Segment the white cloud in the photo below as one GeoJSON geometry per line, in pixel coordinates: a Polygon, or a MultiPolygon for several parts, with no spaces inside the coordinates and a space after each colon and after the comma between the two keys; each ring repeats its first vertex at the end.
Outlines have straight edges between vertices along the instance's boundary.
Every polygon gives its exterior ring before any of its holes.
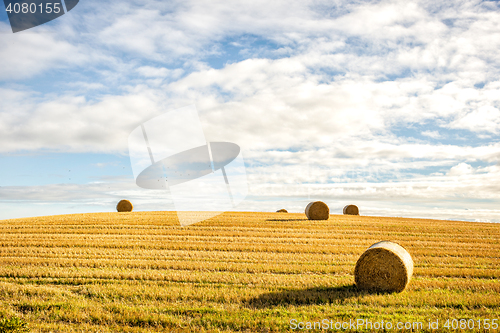
{"type": "Polygon", "coordinates": [[[461,128],[476,132],[480,132],[482,131],[489,132],[497,134],[500,130],[500,111],[498,108],[491,106],[482,106],[460,117],[454,121],[449,124],[450,128],[461,128]]]}
{"type": "Polygon", "coordinates": [[[160,78],[164,78],[170,76],[174,78],[178,78],[183,73],[183,69],[178,69],[172,70],[165,68],[164,67],[160,68],[149,66],[142,66],[138,68],[137,67],[137,72],[142,76],[149,78],[160,77],[160,78]]]}
{"type": "Polygon", "coordinates": [[[105,90],[106,88],[107,87],[103,84],[98,82],[93,83],[91,82],[80,81],[78,82],[72,82],[68,85],[69,87],[77,89],[79,93],[95,90],[105,90]]]}
{"type": "MultiPolygon", "coordinates": [[[[1,33],[2,46],[0,49],[0,60],[2,64],[0,67],[0,81],[25,79],[39,74],[45,71],[63,68],[70,66],[80,65],[90,60],[88,56],[81,52],[80,47],[64,39],[54,31],[50,30],[37,33],[1,33]]],[[[1,21],[0,25],[5,25],[1,21]]]]}
{"type": "Polygon", "coordinates": [[[459,163],[459,164],[451,168],[448,174],[451,176],[457,176],[468,175],[474,173],[474,168],[470,165],[466,163],[459,163]]]}
{"type": "Polygon", "coordinates": [[[421,135],[429,137],[434,139],[438,139],[442,137],[439,131],[430,131],[429,130],[421,132],[421,135]]]}
{"type": "Polygon", "coordinates": [[[89,3],[88,7],[93,17],[85,20],[88,29],[98,35],[98,42],[108,47],[131,53],[145,58],[170,62],[173,58],[185,56],[196,57],[208,54],[216,54],[220,51],[213,43],[229,37],[245,34],[264,35],[282,42],[297,38],[294,33],[288,33],[290,30],[308,34],[310,30],[315,30],[319,18],[307,3],[299,1],[280,1],[274,2],[256,1],[250,2],[238,1],[229,3],[224,1],[171,1],[167,3],[162,1],[151,1],[146,4],[142,2],[138,3],[133,1],[117,3],[105,3],[95,1],[89,3]]]}
{"type": "Polygon", "coordinates": [[[72,96],[61,96],[54,99],[44,99],[33,93],[23,92],[13,92],[0,89],[0,95],[3,102],[0,106],[0,140],[3,144],[0,148],[0,152],[10,152],[20,150],[32,150],[45,149],[50,151],[69,152],[109,152],[126,151],[127,138],[132,129],[145,120],[160,112],[159,102],[160,98],[156,92],[138,89],[124,96],[105,96],[96,102],[87,102],[84,97],[72,96]]]}

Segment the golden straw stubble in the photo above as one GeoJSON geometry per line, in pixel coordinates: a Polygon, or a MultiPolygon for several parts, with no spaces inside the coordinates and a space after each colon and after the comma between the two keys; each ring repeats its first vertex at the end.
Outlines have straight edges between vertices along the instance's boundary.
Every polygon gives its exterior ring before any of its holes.
{"type": "Polygon", "coordinates": [[[410,255],[404,248],[397,244],[389,241],[381,241],[370,246],[361,256],[357,261],[354,274],[356,286],[361,289],[395,292],[400,292],[404,290],[410,281],[413,271],[413,261],[410,255]]]}
{"type": "Polygon", "coordinates": [[[359,215],[359,210],[357,206],[355,205],[346,205],[343,210],[343,214],[346,215],[359,215]]]}
{"type": "Polygon", "coordinates": [[[118,212],[130,212],[133,210],[133,206],[131,202],[128,200],[122,200],[117,204],[116,208],[118,212]]]}
{"type": "Polygon", "coordinates": [[[315,201],[317,202],[312,202],[308,204],[305,210],[305,214],[309,220],[328,220],[330,215],[329,212],[329,208],[325,203],[320,201],[315,201]]]}

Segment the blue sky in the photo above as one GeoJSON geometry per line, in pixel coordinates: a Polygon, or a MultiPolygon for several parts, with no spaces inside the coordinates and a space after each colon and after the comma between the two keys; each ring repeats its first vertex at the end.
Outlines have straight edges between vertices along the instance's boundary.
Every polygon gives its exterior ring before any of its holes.
{"type": "Polygon", "coordinates": [[[128,136],[139,124],[174,109],[195,103],[208,141],[229,141],[240,145],[245,159],[250,193],[241,210],[274,211],[282,208],[301,213],[310,200],[324,200],[334,213],[341,213],[343,205],[357,203],[362,215],[397,216],[500,222],[500,178],[500,4],[495,1],[320,1],[122,1],[118,2],[82,0],[71,12],[43,25],[13,35],[5,10],[0,12],[0,218],[113,211],[118,200],[128,197],[138,210],[173,210],[170,193],[136,187],[128,154],[128,136]]]}

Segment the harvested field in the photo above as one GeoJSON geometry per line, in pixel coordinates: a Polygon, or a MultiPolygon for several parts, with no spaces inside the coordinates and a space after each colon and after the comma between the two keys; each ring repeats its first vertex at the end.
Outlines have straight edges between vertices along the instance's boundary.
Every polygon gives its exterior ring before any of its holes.
{"type": "MultiPolygon", "coordinates": [[[[438,320],[441,328],[431,332],[450,332],[443,326],[447,319],[470,319],[479,320],[500,318],[500,224],[341,215],[331,215],[328,221],[310,221],[304,214],[248,213],[227,213],[188,227],[180,227],[173,212],[131,212],[126,214],[106,213],[51,216],[0,221],[0,315],[15,316],[27,321],[32,332],[145,332],[168,331],[183,332],[285,332],[291,330],[290,321],[311,322],[326,319],[335,323],[363,318],[375,322],[423,322],[423,331],[427,331],[428,322],[438,320]],[[371,245],[382,240],[391,240],[403,246],[411,255],[415,265],[411,282],[402,293],[376,293],[357,290],[354,284],[354,267],[359,256],[371,245]]],[[[457,329],[453,332],[482,330],[457,329]]]]}

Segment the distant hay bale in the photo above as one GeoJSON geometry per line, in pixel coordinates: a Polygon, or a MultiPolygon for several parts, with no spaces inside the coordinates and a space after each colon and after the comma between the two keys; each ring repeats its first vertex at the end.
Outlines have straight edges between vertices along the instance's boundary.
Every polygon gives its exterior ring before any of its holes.
{"type": "Polygon", "coordinates": [[[357,206],[355,205],[346,205],[343,209],[343,214],[346,215],[359,215],[359,210],[357,206]]]}
{"type": "Polygon", "coordinates": [[[117,204],[116,208],[118,212],[130,212],[133,210],[133,206],[131,202],[127,200],[122,200],[117,204]]]}
{"type": "Polygon", "coordinates": [[[289,212],[285,209],[281,209],[276,212],[278,213],[287,213],[289,212]]]}
{"type": "Polygon", "coordinates": [[[413,271],[413,261],[410,255],[404,248],[397,244],[389,241],[382,241],[372,245],[361,255],[356,264],[354,273],[355,277],[355,282],[358,288],[363,289],[394,292],[400,292],[404,290],[410,281],[413,271]]]}
{"type": "Polygon", "coordinates": [[[305,214],[309,220],[328,220],[329,218],[329,208],[325,203],[320,201],[315,201],[317,202],[312,202],[308,204],[305,210],[305,214]]]}

